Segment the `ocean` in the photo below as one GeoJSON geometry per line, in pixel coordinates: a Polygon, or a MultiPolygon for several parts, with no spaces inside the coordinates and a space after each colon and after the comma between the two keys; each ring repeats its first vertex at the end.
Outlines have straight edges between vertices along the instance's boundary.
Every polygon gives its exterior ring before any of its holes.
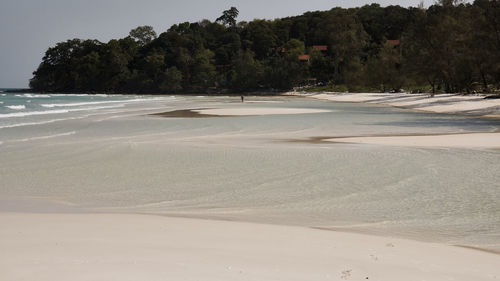
{"type": "Polygon", "coordinates": [[[0,128],[17,127],[30,125],[30,126],[49,123],[70,118],[77,118],[97,112],[101,113],[105,110],[110,110],[120,108],[130,104],[151,100],[160,100],[166,98],[158,98],[138,96],[110,95],[60,94],[37,94],[25,93],[13,94],[0,92],[0,128]]]}
{"type": "Polygon", "coordinates": [[[500,183],[497,178],[500,167],[500,151],[483,149],[429,148],[327,143],[318,140],[325,137],[457,133],[464,132],[492,132],[500,129],[500,122],[496,120],[417,112],[376,105],[331,102],[294,97],[247,97],[242,104],[239,97],[100,95],[34,94],[25,93],[11,94],[0,93],[0,211],[113,212],[157,214],[307,226],[475,246],[491,249],[500,249],[500,183]],[[321,109],[320,113],[196,118],[189,116],[170,118],[150,114],[171,111],[210,108],[244,109],[249,108],[267,109],[272,108],[321,109]]]}

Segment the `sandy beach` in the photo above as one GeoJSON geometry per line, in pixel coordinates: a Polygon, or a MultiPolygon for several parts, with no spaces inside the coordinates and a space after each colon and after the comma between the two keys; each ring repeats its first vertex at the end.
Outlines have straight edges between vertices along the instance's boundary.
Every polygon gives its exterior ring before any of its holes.
{"type": "Polygon", "coordinates": [[[298,108],[260,108],[246,107],[242,108],[241,107],[237,108],[220,108],[212,109],[192,110],[204,115],[229,116],[237,116],[260,115],[279,115],[302,114],[321,113],[330,112],[327,110],[316,109],[298,108]]]}
{"type": "Polygon", "coordinates": [[[447,94],[439,94],[432,97],[428,94],[386,93],[333,93],[329,92],[321,93],[291,92],[286,94],[314,98],[318,99],[341,102],[358,102],[385,105],[414,110],[441,113],[455,114],[479,117],[500,118],[500,99],[484,99],[485,95],[469,95],[447,94]]]}
{"type": "Polygon", "coordinates": [[[500,0],[466,1],[227,1],[0,1],[1,43],[0,68],[0,281],[500,281],[500,4],[500,0]]]}
{"type": "Polygon", "coordinates": [[[30,120],[29,110],[25,121],[5,117],[0,142],[2,185],[0,189],[0,255],[0,280],[348,280],[499,280],[500,268],[497,206],[498,200],[498,123],[493,119],[473,118],[442,114],[430,114],[365,103],[343,103],[284,96],[280,97],[247,97],[245,104],[232,97],[168,97],[146,101],[111,100],[114,108],[86,109],[86,97],[72,97],[54,104],[68,105],[68,115],[53,117],[47,114],[47,120],[30,120]]]}
{"type": "Polygon", "coordinates": [[[390,281],[411,280],[441,281],[446,280],[466,281],[497,280],[500,276],[500,255],[458,247],[386,237],[379,237],[298,227],[141,215],[93,214],[36,214],[0,213],[0,224],[9,226],[0,229],[0,276],[2,280],[168,280],[382,280],[390,281]]]}
{"type": "Polygon", "coordinates": [[[454,134],[432,135],[395,136],[379,136],[357,137],[353,137],[325,139],[324,141],[348,143],[369,144],[379,145],[398,146],[421,147],[450,148],[496,149],[500,149],[500,133],[470,133],[466,134],[454,134]]]}
{"type": "MultiPolygon", "coordinates": [[[[336,102],[351,102],[373,104],[396,107],[411,110],[427,112],[452,114],[486,118],[500,118],[500,99],[484,99],[484,96],[470,96],[447,94],[437,95],[431,98],[429,94],[380,93],[304,93],[290,92],[285,95],[294,95],[336,102]]],[[[437,135],[385,136],[364,136],[354,137],[324,138],[324,141],[365,144],[419,147],[469,148],[484,149],[500,149],[500,133],[495,131],[490,133],[461,133],[437,135]]]]}

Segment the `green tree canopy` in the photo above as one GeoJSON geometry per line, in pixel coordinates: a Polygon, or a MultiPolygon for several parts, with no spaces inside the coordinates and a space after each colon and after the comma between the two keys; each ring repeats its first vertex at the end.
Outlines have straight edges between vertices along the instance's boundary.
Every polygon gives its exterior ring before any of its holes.
{"type": "Polygon", "coordinates": [[[245,91],[261,89],[275,89],[286,90],[296,86],[312,84],[316,81],[337,85],[350,90],[366,88],[384,90],[388,89],[415,88],[437,92],[493,91],[500,88],[500,5],[498,0],[475,0],[473,4],[457,0],[441,0],[428,8],[391,6],[385,7],[375,4],[350,9],[334,8],[328,11],[307,12],[302,15],[272,20],[255,19],[249,22],[236,22],[239,11],[234,7],[226,11],[214,22],[208,20],[175,24],[157,37],[151,26],[141,26],[131,31],[128,37],[103,43],[95,40],[74,39],[59,43],[48,49],[29,84],[35,90],[68,92],[83,91],[97,91],[143,93],[234,91],[245,91]]]}
{"type": "Polygon", "coordinates": [[[140,26],[130,31],[129,36],[137,41],[142,46],[152,42],[153,40],[157,38],[157,35],[152,26],[140,26]]]}
{"type": "Polygon", "coordinates": [[[217,21],[215,22],[221,22],[225,25],[233,27],[236,25],[236,18],[238,17],[239,13],[238,9],[236,7],[232,7],[228,10],[223,11],[223,15],[215,20],[217,21]]]}

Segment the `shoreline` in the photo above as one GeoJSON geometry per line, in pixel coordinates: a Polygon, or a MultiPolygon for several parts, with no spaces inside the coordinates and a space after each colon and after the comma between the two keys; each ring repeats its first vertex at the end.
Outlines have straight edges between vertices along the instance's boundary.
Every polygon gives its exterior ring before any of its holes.
{"type": "Polygon", "coordinates": [[[404,232],[397,232],[393,233],[379,230],[368,227],[358,227],[369,223],[362,222],[343,222],[344,224],[333,225],[320,222],[318,223],[306,224],[254,219],[235,216],[197,214],[186,212],[167,212],[163,213],[132,211],[134,210],[122,210],[111,208],[87,208],[75,205],[71,203],[58,200],[33,199],[14,199],[10,199],[0,200],[0,222],[3,215],[13,214],[29,216],[37,215],[56,216],[70,216],[74,215],[79,216],[140,216],[200,221],[245,224],[252,224],[266,226],[300,228],[318,230],[329,232],[337,233],[361,235],[383,239],[399,239],[426,244],[436,244],[451,247],[460,247],[472,250],[494,254],[500,256],[500,248],[496,247],[488,247],[488,245],[460,243],[452,241],[446,241],[437,237],[431,233],[419,232],[421,233],[414,232],[412,236],[404,232]]]}
{"type": "Polygon", "coordinates": [[[389,93],[345,93],[323,92],[314,92],[310,93],[304,92],[289,92],[282,94],[285,96],[292,96],[312,98],[322,100],[338,102],[344,102],[374,104],[387,106],[420,112],[460,115],[460,116],[499,119],[500,121],[500,99],[485,99],[486,95],[471,95],[449,94],[436,94],[433,98],[428,94],[389,93]]]}
{"type": "MultiPolygon", "coordinates": [[[[319,223],[309,213],[291,212],[286,215],[297,221],[307,218],[305,225],[289,223],[276,209],[258,209],[265,196],[255,197],[251,204],[255,213],[241,214],[234,211],[243,210],[228,206],[224,215],[224,201],[208,200],[198,205],[188,200],[172,207],[172,213],[120,212],[105,207],[71,212],[74,200],[39,195],[40,202],[27,201],[23,206],[13,199],[6,205],[0,199],[0,221],[5,227],[0,230],[0,267],[6,279],[49,280],[164,280],[368,280],[494,280],[500,278],[500,256],[498,252],[471,242],[425,239],[425,232],[401,235],[403,228],[383,229],[367,224],[371,231],[319,223]],[[48,206],[44,202],[51,198],[55,201],[48,206]],[[201,209],[189,209],[182,206],[197,206],[201,209]]],[[[5,160],[5,176],[24,169],[39,171],[36,163],[52,163],[46,169],[29,176],[40,181],[40,186],[76,186],[68,194],[81,189],[93,192],[104,186],[104,196],[120,191],[133,177],[120,180],[125,168],[140,175],[136,183],[140,187],[144,178],[182,171],[165,166],[167,156],[186,155],[169,152],[171,141],[165,131],[151,130],[132,136],[128,133],[106,135],[99,139],[82,139],[80,151],[72,139],[62,141],[64,148],[57,147],[58,142],[41,140],[50,147],[26,144],[14,148],[29,148],[20,160],[15,149],[11,151],[12,166],[5,160]],[[77,181],[87,174],[91,180],[77,181]],[[28,153],[42,147],[39,153],[28,153]],[[46,172],[54,178],[44,178],[46,172]],[[98,168],[94,163],[105,163],[98,168]],[[108,191],[108,185],[117,189],[108,191]]],[[[377,144],[375,140],[391,146],[410,145],[409,140],[428,138],[429,147],[455,147],[460,140],[466,142],[458,148],[498,148],[499,136],[497,121],[487,121],[493,126],[477,127],[473,125],[465,128],[466,132],[453,132],[422,135],[416,134],[384,135],[371,129],[365,136],[362,131],[349,136],[335,136],[335,130],[317,130],[294,135],[276,134],[265,138],[266,144],[283,137],[275,148],[281,148],[285,142],[306,142],[328,144],[327,150],[340,143],[377,144]],[[333,136],[318,137],[322,133],[333,136]]],[[[329,113],[309,105],[324,102],[299,100],[299,106],[288,107],[267,105],[260,108],[254,104],[263,101],[232,102],[217,106],[203,104],[187,110],[184,106],[154,114],[147,111],[132,115],[131,120],[143,120],[145,116],[194,118],[205,117],[222,118],[217,120],[194,120],[205,124],[233,119],[224,117],[329,113]]],[[[218,158],[208,154],[179,163],[179,167],[204,159],[207,166],[228,167],[226,160],[240,155],[244,161],[253,156],[259,168],[266,168],[267,155],[261,155],[248,148],[251,142],[238,142],[255,136],[255,132],[233,136],[231,127],[228,133],[214,136],[213,132],[201,134],[201,142],[190,142],[191,135],[185,136],[188,148],[211,150],[210,142],[220,144],[224,152],[225,140],[229,140],[246,153],[228,154],[218,158]]],[[[293,171],[309,176],[319,168],[342,162],[333,162],[325,153],[324,165],[310,165],[322,155],[312,150],[307,158],[284,157],[284,153],[274,156],[277,161],[268,164],[281,164],[286,160],[305,159],[293,171]]],[[[283,165],[274,179],[249,184],[247,188],[232,191],[230,199],[247,196],[268,190],[266,183],[290,177],[290,166],[283,165]],[[260,184],[263,188],[247,193],[249,189],[260,184]]],[[[233,182],[231,186],[241,184],[254,175],[256,166],[242,165],[240,169],[224,169],[225,174],[242,180],[233,182]]],[[[189,178],[209,179],[216,172],[193,170],[189,178]]],[[[150,186],[155,187],[170,182],[179,182],[179,178],[158,177],[150,186]]],[[[10,177],[11,186],[23,186],[22,175],[10,177]]],[[[487,151],[490,156],[480,163],[496,163],[498,153],[487,151]]],[[[151,123],[170,123],[179,126],[176,121],[148,117],[151,123]]],[[[322,204],[304,204],[303,208],[335,206],[335,201],[322,204]]],[[[291,193],[283,188],[266,196],[287,196],[291,193]]],[[[310,148],[314,145],[285,145],[285,149],[310,148]]],[[[321,121],[336,121],[334,111],[321,121]]],[[[133,125],[127,117],[115,124],[133,125]]],[[[431,169],[440,180],[444,171],[431,169]]],[[[297,192],[296,197],[301,200],[310,194],[297,192]]],[[[297,191],[312,182],[297,183],[297,191]]],[[[204,182],[193,181],[191,186],[203,186],[204,182]]],[[[331,178],[325,177],[320,183],[332,183],[331,178]]],[[[469,178],[480,179],[482,174],[475,173],[469,178]]],[[[277,188],[295,183],[284,181],[277,188]]],[[[177,199],[167,198],[158,202],[172,202],[177,199]]],[[[238,124],[253,118],[238,118],[238,124]]],[[[404,154],[409,160],[416,154],[404,154]]],[[[392,111],[387,106],[378,111],[392,111]]],[[[186,189],[172,189],[183,194],[186,189]]],[[[496,178],[487,174],[490,183],[496,178]]],[[[428,171],[411,169],[412,173],[428,171]]],[[[89,136],[101,131],[88,131],[89,136]]],[[[354,199],[352,207],[361,202],[354,199]]],[[[339,174],[342,180],[349,174],[339,174]]],[[[230,177],[215,179],[222,182],[230,177]]],[[[475,154],[479,151],[457,153],[475,154]]],[[[325,176],[332,170],[324,169],[325,176]]],[[[349,118],[344,124],[353,123],[349,118]]],[[[364,108],[355,104],[352,108],[364,108]]],[[[371,185],[369,177],[365,185],[371,185]]],[[[409,181],[411,187],[417,181],[409,181]]],[[[86,204],[93,200],[81,200],[86,204]]]]}
{"type": "Polygon", "coordinates": [[[99,94],[116,95],[122,95],[165,96],[177,95],[194,96],[200,95],[215,96],[272,96],[279,96],[288,92],[285,90],[265,90],[259,91],[239,92],[235,92],[227,90],[211,92],[179,92],[165,93],[151,92],[147,93],[131,92],[117,92],[111,91],[107,92],[103,91],[44,91],[36,90],[28,88],[4,88],[6,89],[0,92],[8,94],[32,93],[37,94],[76,94],[95,95],[99,94]]]}
{"type": "MultiPolygon", "coordinates": [[[[327,101],[372,104],[383,106],[389,106],[419,112],[456,115],[471,118],[486,118],[500,121],[500,99],[486,99],[482,96],[459,96],[450,94],[438,95],[431,98],[428,94],[370,93],[301,93],[291,92],[284,95],[318,99],[327,101]]],[[[318,137],[313,137],[303,140],[288,140],[294,142],[321,143],[334,143],[395,146],[410,147],[449,148],[482,149],[500,150],[500,132],[496,131],[477,131],[436,134],[383,135],[318,137]]]]}
{"type": "Polygon", "coordinates": [[[344,222],[337,225],[326,224],[321,222],[309,224],[282,222],[271,220],[262,220],[235,216],[198,214],[186,212],[144,212],[129,210],[122,210],[111,208],[88,208],[76,206],[69,202],[40,200],[34,199],[9,199],[7,200],[0,200],[0,222],[3,215],[14,214],[22,216],[33,216],[37,215],[56,216],[133,216],[139,216],[190,220],[195,221],[246,224],[252,224],[266,226],[299,228],[325,231],[327,232],[360,235],[383,239],[400,239],[410,241],[417,243],[442,245],[448,247],[459,247],[494,254],[500,256],[500,248],[495,246],[491,247],[487,247],[490,245],[460,243],[453,241],[447,241],[430,233],[422,232],[415,232],[410,236],[406,231],[393,233],[369,227],[358,227],[361,225],[367,225],[371,223],[359,222],[344,222]]]}
{"type": "Polygon", "coordinates": [[[208,220],[162,216],[125,214],[64,214],[0,213],[0,223],[11,226],[0,230],[1,245],[0,267],[5,278],[12,280],[18,278],[42,280],[87,280],[91,279],[108,280],[148,280],[169,279],[236,280],[398,280],[495,280],[500,277],[500,255],[479,250],[436,243],[421,242],[391,237],[382,237],[348,232],[332,231],[293,226],[271,225],[243,222],[208,220]]]}

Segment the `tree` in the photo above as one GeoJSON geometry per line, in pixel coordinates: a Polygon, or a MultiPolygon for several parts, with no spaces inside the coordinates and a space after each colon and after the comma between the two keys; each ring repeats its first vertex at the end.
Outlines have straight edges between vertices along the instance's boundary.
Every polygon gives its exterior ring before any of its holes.
{"type": "Polygon", "coordinates": [[[332,75],[333,82],[338,84],[343,83],[344,74],[347,70],[356,72],[360,71],[356,58],[363,56],[363,51],[367,45],[369,38],[362,25],[357,19],[353,11],[340,8],[334,8],[321,16],[313,33],[312,42],[323,42],[328,45],[328,52],[332,61],[333,71],[332,75]]]}
{"type": "Polygon", "coordinates": [[[191,78],[189,88],[195,92],[204,91],[208,90],[208,88],[216,86],[216,78],[217,76],[216,69],[213,63],[213,59],[214,55],[213,52],[207,49],[202,49],[195,52],[193,59],[193,63],[190,69],[191,74],[191,78]]]}
{"type": "Polygon", "coordinates": [[[239,12],[237,8],[236,7],[232,7],[228,10],[223,11],[223,15],[215,20],[217,21],[215,22],[221,22],[225,25],[227,26],[234,27],[236,24],[236,19],[239,14],[239,12]]]}
{"type": "Polygon", "coordinates": [[[142,46],[146,45],[152,41],[157,38],[156,32],[154,31],[153,27],[149,26],[140,26],[130,31],[129,36],[134,39],[142,46]]]}
{"type": "Polygon", "coordinates": [[[130,77],[130,71],[128,67],[129,64],[135,55],[137,50],[137,44],[129,36],[128,38],[117,40],[112,40],[102,46],[100,54],[100,74],[99,78],[100,82],[100,88],[105,91],[112,91],[123,90],[123,86],[130,77]]]}
{"type": "Polygon", "coordinates": [[[468,50],[475,61],[474,65],[476,66],[479,73],[480,79],[482,85],[483,91],[489,91],[489,83],[495,83],[500,87],[500,55],[498,51],[500,48],[500,5],[499,1],[480,0],[476,0],[472,8],[473,12],[472,17],[473,19],[471,28],[474,32],[469,34],[468,50]]]}
{"type": "MultiPolygon", "coordinates": [[[[419,9],[414,11],[411,24],[404,37],[405,51],[405,56],[407,60],[406,68],[411,75],[427,82],[432,87],[432,94],[434,94],[439,83],[442,77],[443,59],[440,55],[441,41],[439,37],[433,32],[436,32],[435,27],[436,24],[430,16],[425,10],[419,9]]],[[[438,17],[433,19],[435,20],[439,18],[438,17]]]]}
{"type": "Polygon", "coordinates": [[[401,89],[405,82],[405,76],[402,67],[402,58],[400,54],[400,46],[395,46],[389,43],[385,43],[378,55],[372,57],[366,62],[365,83],[370,86],[377,88],[383,91],[390,89],[397,91],[401,89]]]}
{"type": "Polygon", "coordinates": [[[276,52],[278,46],[277,43],[277,39],[276,35],[272,32],[272,24],[270,21],[262,20],[255,20],[250,22],[246,28],[242,33],[243,40],[244,40],[250,43],[249,46],[255,54],[257,58],[261,60],[266,58],[276,52]]]}
{"type": "Polygon", "coordinates": [[[167,69],[162,73],[161,73],[159,85],[159,90],[162,92],[174,92],[182,90],[182,84],[181,86],[182,78],[182,73],[174,66],[167,69]]]}
{"type": "Polygon", "coordinates": [[[52,91],[75,91],[86,90],[87,87],[94,88],[85,80],[97,76],[99,57],[98,53],[101,43],[95,40],[86,40],[74,39],[59,43],[54,47],[48,49],[45,54],[39,67],[34,73],[34,77],[30,82],[30,87],[37,90],[52,91]]]}
{"type": "Polygon", "coordinates": [[[284,45],[286,52],[280,56],[273,57],[266,61],[266,71],[265,76],[266,80],[266,84],[275,89],[287,90],[299,84],[308,78],[308,74],[309,62],[305,61],[299,61],[299,55],[305,54],[305,43],[296,39],[292,39],[284,45]]]}
{"type": "Polygon", "coordinates": [[[262,64],[258,61],[254,59],[254,54],[250,51],[243,51],[232,61],[232,68],[229,75],[229,84],[232,89],[239,91],[245,91],[257,89],[262,82],[264,71],[262,64]]]}
{"type": "Polygon", "coordinates": [[[238,10],[233,7],[225,12],[214,22],[207,20],[191,23],[187,22],[174,25],[158,37],[151,26],[141,26],[131,31],[128,37],[103,43],[93,40],[68,40],[48,49],[30,82],[32,89],[47,91],[96,91],[153,93],[183,91],[233,90],[240,91],[264,88],[288,89],[302,84],[312,76],[320,81],[344,85],[351,90],[366,86],[398,89],[409,84],[420,87],[428,83],[436,91],[456,92],[478,90],[488,91],[500,88],[500,5],[498,0],[475,0],[473,5],[461,0],[438,0],[436,4],[427,8],[405,8],[398,6],[382,7],[376,4],[350,9],[335,8],[328,11],[307,12],[299,16],[270,20],[257,20],[237,23],[238,10]],[[299,61],[298,55],[308,54],[310,59],[299,61]],[[315,44],[327,47],[314,48],[315,44]]]}

